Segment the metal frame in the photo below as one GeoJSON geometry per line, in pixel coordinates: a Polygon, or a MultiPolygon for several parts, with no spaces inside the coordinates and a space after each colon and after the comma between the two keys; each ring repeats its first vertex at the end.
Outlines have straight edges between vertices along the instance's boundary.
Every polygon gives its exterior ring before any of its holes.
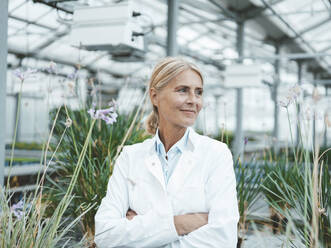
{"type": "Polygon", "coordinates": [[[6,125],[6,91],[7,69],[7,39],[8,17],[8,0],[0,0],[0,28],[1,32],[0,39],[0,114],[0,171],[0,188],[4,183],[4,171],[5,155],[6,125]]]}
{"type": "Polygon", "coordinates": [[[168,15],[167,24],[168,22],[167,28],[168,32],[167,33],[167,56],[176,56],[178,52],[177,41],[177,32],[178,20],[179,4],[178,0],[168,0],[168,15]]]}
{"type": "MultiPolygon", "coordinates": [[[[242,158],[243,158],[243,156],[244,150],[243,152],[244,144],[243,123],[243,92],[244,88],[239,88],[237,89],[236,90],[236,125],[234,141],[234,155],[235,159],[242,158]]],[[[238,63],[241,64],[243,63],[244,49],[244,22],[238,22],[237,29],[237,45],[236,43],[237,51],[239,56],[238,63]]]]}
{"type": "MultiPolygon", "coordinates": [[[[264,0],[261,0],[266,7],[275,14],[276,17],[281,21],[294,33],[295,37],[295,39],[300,39],[304,45],[305,44],[312,52],[316,53],[317,51],[312,47],[310,43],[305,40],[300,33],[299,33],[281,16],[273,9],[271,5],[264,0]]],[[[293,43],[294,39],[290,39],[286,36],[283,37],[285,38],[281,41],[284,43],[288,42],[289,40],[293,43]]],[[[325,69],[331,73],[331,69],[328,69],[328,66],[325,66],[325,69]]],[[[316,62],[320,64],[321,61],[318,61],[316,62]]]]}

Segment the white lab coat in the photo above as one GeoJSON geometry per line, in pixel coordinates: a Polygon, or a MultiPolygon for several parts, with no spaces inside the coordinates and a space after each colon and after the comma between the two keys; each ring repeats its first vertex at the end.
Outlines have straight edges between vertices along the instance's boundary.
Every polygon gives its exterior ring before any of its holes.
{"type": "Polygon", "coordinates": [[[113,173],[109,181],[107,192],[95,216],[96,235],[95,242],[99,248],[118,247],[132,247],[137,248],[141,247],[194,248],[235,248],[237,241],[237,225],[239,218],[236,194],[236,184],[231,153],[225,144],[207,137],[198,134],[191,129],[189,135],[188,146],[181,156],[167,186],[165,183],[160,161],[155,150],[155,137],[138,144],[125,146],[115,165],[113,173]],[[178,236],[174,225],[173,216],[189,213],[197,213],[208,212],[208,224],[184,236],[178,236]],[[126,219],[126,213],[129,208],[135,211],[138,215],[131,220],[126,219]]]}

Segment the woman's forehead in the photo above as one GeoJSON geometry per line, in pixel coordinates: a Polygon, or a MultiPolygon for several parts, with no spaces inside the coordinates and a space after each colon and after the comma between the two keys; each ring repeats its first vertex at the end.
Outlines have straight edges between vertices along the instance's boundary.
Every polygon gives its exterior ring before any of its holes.
{"type": "Polygon", "coordinates": [[[202,81],[200,75],[196,72],[192,70],[185,70],[178,75],[172,80],[171,80],[170,84],[175,85],[182,85],[198,87],[202,87],[202,81]]]}

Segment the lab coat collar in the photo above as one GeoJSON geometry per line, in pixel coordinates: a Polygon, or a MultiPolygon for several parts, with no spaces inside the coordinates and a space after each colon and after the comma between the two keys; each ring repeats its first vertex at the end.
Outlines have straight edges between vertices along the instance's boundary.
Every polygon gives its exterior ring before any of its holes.
{"type": "MultiPolygon", "coordinates": [[[[176,190],[180,188],[185,181],[185,179],[190,173],[196,164],[197,159],[195,158],[196,154],[194,151],[196,149],[199,139],[199,135],[193,129],[189,127],[190,129],[188,141],[187,146],[179,160],[177,165],[172,175],[169,180],[168,185],[168,191],[176,192],[176,190]]],[[[167,190],[163,175],[162,166],[158,156],[155,150],[155,142],[156,137],[154,136],[150,141],[148,145],[149,147],[147,156],[145,160],[145,164],[152,175],[158,180],[164,191],[167,190]]]]}
{"type": "MultiPolygon", "coordinates": [[[[188,127],[189,130],[188,135],[188,139],[186,148],[191,151],[193,152],[195,148],[198,143],[199,137],[200,135],[194,131],[194,129],[190,127],[188,127]]],[[[150,141],[150,142],[148,150],[149,155],[152,155],[155,151],[155,144],[157,140],[156,134],[150,141]]]]}

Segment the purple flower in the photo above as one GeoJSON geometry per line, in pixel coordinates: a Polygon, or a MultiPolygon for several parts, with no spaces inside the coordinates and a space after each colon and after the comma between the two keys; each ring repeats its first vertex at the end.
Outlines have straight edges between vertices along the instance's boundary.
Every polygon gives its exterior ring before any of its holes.
{"type": "Polygon", "coordinates": [[[113,101],[111,106],[109,108],[103,109],[95,110],[95,104],[92,104],[92,108],[87,111],[90,116],[94,119],[100,119],[105,121],[107,125],[110,125],[117,121],[116,120],[118,116],[116,112],[115,111],[115,106],[114,108],[115,102],[113,101]]]}
{"type": "Polygon", "coordinates": [[[22,81],[23,81],[28,78],[33,77],[33,76],[37,71],[36,69],[32,69],[28,68],[28,69],[24,71],[21,69],[17,69],[12,73],[17,77],[22,81]]]}
{"type": "Polygon", "coordinates": [[[102,118],[106,123],[107,124],[109,125],[110,123],[110,125],[114,123],[114,121],[115,123],[118,115],[116,113],[112,113],[112,114],[109,115],[111,116],[103,116],[102,118]]]}
{"type": "Polygon", "coordinates": [[[97,110],[96,112],[96,116],[101,118],[102,116],[107,115],[113,112],[114,112],[114,108],[113,107],[109,107],[111,108],[97,110]]]}
{"type": "Polygon", "coordinates": [[[248,141],[248,138],[246,136],[244,139],[244,145],[247,145],[248,141]]]}
{"type": "Polygon", "coordinates": [[[24,205],[23,201],[21,199],[19,202],[11,206],[13,207],[10,208],[15,209],[22,209],[24,205]]]}
{"type": "Polygon", "coordinates": [[[22,218],[24,214],[23,210],[24,206],[24,203],[21,199],[19,202],[11,206],[11,210],[15,217],[18,219],[22,218]]]}

